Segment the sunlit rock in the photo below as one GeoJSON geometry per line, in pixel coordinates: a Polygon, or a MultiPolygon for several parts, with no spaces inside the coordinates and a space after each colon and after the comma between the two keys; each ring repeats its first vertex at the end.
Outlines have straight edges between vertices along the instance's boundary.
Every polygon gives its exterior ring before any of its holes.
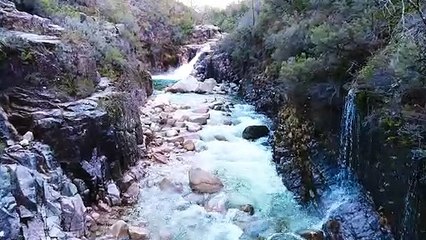
{"type": "Polygon", "coordinates": [[[223,184],[219,178],[212,174],[199,168],[194,168],[189,171],[189,178],[190,186],[193,192],[202,193],[215,193],[221,191],[224,185],[223,184]]]}

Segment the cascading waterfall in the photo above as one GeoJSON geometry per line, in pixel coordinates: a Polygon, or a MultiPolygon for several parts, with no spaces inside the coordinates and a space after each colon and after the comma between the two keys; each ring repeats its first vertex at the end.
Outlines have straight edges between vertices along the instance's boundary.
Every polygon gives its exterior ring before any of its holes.
{"type": "Polygon", "coordinates": [[[195,65],[203,54],[210,51],[211,47],[210,43],[205,43],[200,49],[194,57],[189,63],[185,64],[174,70],[164,74],[156,75],[152,77],[154,81],[157,80],[162,80],[177,81],[185,79],[190,76],[193,70],[195,65]]]}
{"type": "Polygon", "coordinates": [[[356,98],[356,93],[355,89],[351,89],[348,94],[345,100],[345,105],[342,117],[341,125],[340,144],[340,150],[338,162],[341,168],[345,173],[343,177],[347,177],[348,172],[347,169],[351,167],[353,163],[355,153],[358,147],[359,134],[358,119],[357,115],[356,98]]]}

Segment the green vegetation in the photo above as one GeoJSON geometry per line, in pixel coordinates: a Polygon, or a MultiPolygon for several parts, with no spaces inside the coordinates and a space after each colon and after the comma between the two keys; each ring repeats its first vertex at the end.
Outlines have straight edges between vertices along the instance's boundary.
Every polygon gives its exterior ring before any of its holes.
{"type": "MultiPolygon", "coordinates": [[[[334,0],[320,1],[297,0],[299,1],[265,0],[256,16],[254,26],[248,21],[241,20],[238,24],[232,24],[234,30],[229,41],[223,44],[222,49],[230,53],[233,59],[235,69],[240,73],[264,72],[269,66],[273,66],[273,74],[280,73],[273,78],[293,82],[310,82],[327,79],[332,79],[336,81],[348,82],[358,78],[367,80],[373,76],[375,71],[386,67],[397,75],[399,79],[420,81],[424,76],[419,74],[413,77],[413,71],[421,71],[415,68],[420,58],[419,44],[414,39],[425,39],[424,32],[420,33],[412,28],[420,29],[425,27],[419,20],[416,7],[406,1],[403,7],[401,1],[393,1],[392,5],[386,5],[385,1],[381,2],[365,0],[338,1],[334,0]],[[246,66],[254,66],[247,72],[246,66]]],[[[244,10],[250,12],[250,7],[244,10]]]]}
{"type": "Polygon", "coordinates": [[[219,27],[226,32],[230,32],[238,26],[239,22],[248,12],[250,8],[250,2],[246,1],[242,1],[241,3],[237,4],[231,4],[225,9],[208,8],[204,10],[204,11],[201,15],[201,21],[209,23],[219,27]]]}
{"type": "MultiPolygon", "coordinates": [[[[229,25],[230,35],[220,44],[220,50],[230,56],[234,71],[239,78],[252,83],[259,91],[263,91],[262,86],[275,88],[273,99],[282,99],[295,105],[311,121],[316,114],[309,111],[309,92],[320,84],[328,84],[346,90],[353,84],[359,87],[358,105],[365,124],[374,124],[386,137],[388,143],[396,143],[403,147],[408,146],[424,148],[426,144],[423,136],[426,132],[423,93],[426,82],[426,16],[424,12],[426,5],[423,1],[399,0],[378,1],[374,0],[296,0],[292,1],[282,0],[263,0],[259,7],[252,9],[251,0],[245,9],[246,13],[233,15],[227,10],[212,14],[214,22],[220,25],[229,21],[233,23],[229,25]],[[410,94],[410,89],[418,89],[419,93],[410,94]],[[408,107],[401,104],[404,95],[408,100],[404,101],[408,107]]],[[[343,101],[345,90],[334,93],[343,101]]],[[[314,129],[321,135],[322,129],[314,129]]]]}

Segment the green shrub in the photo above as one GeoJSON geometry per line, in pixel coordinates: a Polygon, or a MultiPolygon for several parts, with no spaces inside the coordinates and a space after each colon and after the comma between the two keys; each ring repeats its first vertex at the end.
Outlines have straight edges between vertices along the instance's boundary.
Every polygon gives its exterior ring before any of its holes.
{"type": "Polygon", "coordinates": [[[280,71],[280,78],[282,79],[289,80],[297,82],[306,82],[314,79],[316,75],[317,70],[321,68],[320,62],[316,59],[311,57],[307,57],[305,53],[303,53],[296,57],[283,62],[282,63],[280,71]]]}

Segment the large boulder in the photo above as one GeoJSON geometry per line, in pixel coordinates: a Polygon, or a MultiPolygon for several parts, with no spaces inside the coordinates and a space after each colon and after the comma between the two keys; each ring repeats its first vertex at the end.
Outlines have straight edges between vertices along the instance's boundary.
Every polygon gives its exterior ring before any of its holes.
{"type": "Polygon", "coordinates": [[[269,132],[269,128],[267,126],[261,125],[257,125],[255,126],[250,126],[245,128],[242,134],[242,137],[245,139],[250,140],[254,140],[258,139],[262,137],[268,136],[269,132]]]}
{"type": "Polygon", "coordinates": [[[190,186],[193,192],[200,193],[215,193],[221,191],[224,186],[220,179],[214,175],[210,173],[199,168],[192,168],[189,172],[189,180],[190,186]]]}
{"type": "Polygon", "coordinates": [[[199,85],[199,83],[195,77],[190,76],[185,79],[181,80],[177,82],[173,85],[167,88],[166,91],[174,93],[185,93],[194,92],[198,89],[199,85]]]}

